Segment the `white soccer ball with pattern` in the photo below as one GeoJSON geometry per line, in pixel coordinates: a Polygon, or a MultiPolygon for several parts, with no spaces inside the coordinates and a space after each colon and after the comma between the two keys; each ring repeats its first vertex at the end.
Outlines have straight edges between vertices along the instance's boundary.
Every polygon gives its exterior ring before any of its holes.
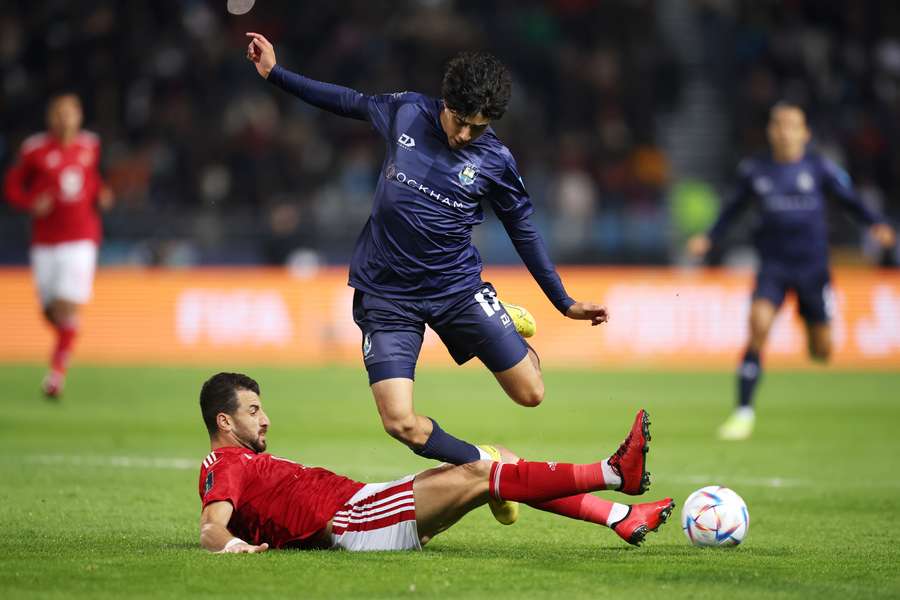
{"type": "Polygon", "coordinates": [[[681,518],[683,530],[691,544],[698,547],[721,546],[736,546],[742,542],[749,530],[749,514],[744,500],[731,489],[720,486],[706,486],[691,494],[683,505],[681,518]]]}

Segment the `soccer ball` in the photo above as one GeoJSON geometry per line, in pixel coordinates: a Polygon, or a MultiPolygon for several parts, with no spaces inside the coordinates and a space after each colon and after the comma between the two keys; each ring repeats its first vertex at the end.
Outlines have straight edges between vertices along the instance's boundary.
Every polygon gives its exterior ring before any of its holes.
{"type": "Polygon", "coordinates": [[[745,503],[741,497],[731,489],[719,486],[706,486],[692,493],[685,502],[682,509],[682,527],[690,543],[698,547],[717,546],[736,546],[742,542],[749,530],[749,514],[745,503]]]}

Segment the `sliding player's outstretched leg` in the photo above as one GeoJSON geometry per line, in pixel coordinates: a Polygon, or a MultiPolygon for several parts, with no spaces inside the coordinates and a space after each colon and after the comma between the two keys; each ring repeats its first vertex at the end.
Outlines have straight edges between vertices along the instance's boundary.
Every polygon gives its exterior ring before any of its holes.
{"type": "Polygon", "coordinates": [[[625,541],[633,545],[640,545],[647,533],[655,531],[666,522],[674,507],[674,503],[670,497],[658,501],[629,505],[611,501],[588,494],[579,494],[541,503],[529,504],[534,508],[568,517],[573,519],[586,521],[610,528],[625,541]]]}
{"type": "Polygon", "coordinates": [[[626,514],[621,520],[609,525],[621,538],[630,544],[637,546],[641,544],[648,533],[657,531],[667,520],[676,505],[671,497],[657,501],[630,505],[626,514]]]}
{"type": "Polygon", "coordinates": [[[649,450],[650,432],[649,428],[650,424],[649,414],[642,408],[636,416],[631,429],[625,439],[608,461],[610,467],[621,480],[617,490],[629,495],[641,495],[650,487],[650,473],[646,471],[646,454],[649,450]]]}

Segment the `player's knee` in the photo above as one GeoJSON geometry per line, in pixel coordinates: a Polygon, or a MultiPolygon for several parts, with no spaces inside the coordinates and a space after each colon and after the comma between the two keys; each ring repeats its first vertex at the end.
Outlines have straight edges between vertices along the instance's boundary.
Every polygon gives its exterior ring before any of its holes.
{"type": "Polygon", "coordinates": [[[520,405],[528,407],[536,407],[543,401],[544,395],[544,386],[542,381],[539,378],[529,385],[519,389],[513,399],[520,405]]]}
{"type": "Polygon", "coordinates": [[[383,418],[383,425],[386,432],[392,437],[409,446],[418,447],[423,445],[427,440],[427,435],[418,427],[417,420],[413,414],[409,417],[396,419],[388,418],[383,418]]]}
{"type": "Polygon", "coordinates": [[[474,462],[465,464],[460,466],[472,479],[488,481],[493,463],[493,461],[485,460],[480,460],[474,462]]]}

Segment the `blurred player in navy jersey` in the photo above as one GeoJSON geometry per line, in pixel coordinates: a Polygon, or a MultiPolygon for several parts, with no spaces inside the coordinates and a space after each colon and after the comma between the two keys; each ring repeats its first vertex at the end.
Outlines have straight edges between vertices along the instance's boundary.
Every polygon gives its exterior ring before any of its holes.
{"type": "MultiPolygon", "coordinates": [[[[466,464],[491,453],[445,433],[434,420],[415,413],[413,406],[413,379],[426,323],[437,333],[459,365],[476,356],[493,372],[505,392],[521,406],[537,406],[545,395],[538,357],[516,329],[515,317],[531,320],[522,308],[501,304],[492,285],[481,280],[482,261],[471,240],[472,228],[483,221],[483,203],[489,204],[502,222],[520,256],[553,305],[565,316],[599,325],[607,320],[606,307],[590,302],[576,302],[566,292],[539,234],[529,220],[533,208],[512,156],[490,127],[492,121],[503,116],[510,98],[511,78],[505,67],[491,54],[476,52],[462,53],[450,62],[442,80],[442,99],[409,92],[369,96],[344,87],[311,80],[277,65],[273,45],[260,34],[251,33],[247,54],[262,78],[313,105],[342,116],[369,121],[384,140],[386,154],[374,196],[372,212],[356,244],[351,263],[349,283],[355,290],[353,316],[363,335],[362,353],[372,390],[385,430],[421,456],[455,464],[466,464]]],[[[514,514],[497,519],[515,520],[514,514]]]]}
{"type": "Polygon", "coordinates": [[[762,371],[760,356],[775,317],[788,291],[796,293],[799,311],[806,324],[809,351],[812,358],[823,362],[828,360],[832,348],[830,321],[833,303],[830,281],[826,211],[826,193],[835,196],[844,208],[868,226],[871,236],[886,248],[895,244],[895,232],[883,219],[860,201],[846,172],[829,160],[806,148],[811,136],[803,109],[790,103],[779,103],[772,108],[767,133],[771,149],[767,155],[745,159],[739,166],[736,195],[726,206],[708,234],[696,236],[688,241],[688,252],[697,257],[705,255],[746,207],[753,205],[760,213],[760,223],[755,235],[755,242],[761,261],[750,310],[749,338],[738,374],[738,408],[719,430],[721,439],[738,440],[751,436],[755,420],[753,404],[754,392],[762,371]]]}
{"type": "Polygon", "coordinates": [[[31,264],[44,315],[56,334],[49,370],[42,384],[45,395],[54,399],[62,393],[69,357],[78,331],[78,310],[91,296],[98,247],[101,237],[101,221],[97,210],[111,208],[113,201],[112,193],[103,183],[99,170],[100,142],[95,134],[81,129],[83,114],[79,96],[67,93],[53,97],[48,104],[47,119],[48,131],[31,136],[23,142],[18,160],[8,172],[5,181],[5,194],[11,205],[29,213],[32,218],[31,264]]]}

